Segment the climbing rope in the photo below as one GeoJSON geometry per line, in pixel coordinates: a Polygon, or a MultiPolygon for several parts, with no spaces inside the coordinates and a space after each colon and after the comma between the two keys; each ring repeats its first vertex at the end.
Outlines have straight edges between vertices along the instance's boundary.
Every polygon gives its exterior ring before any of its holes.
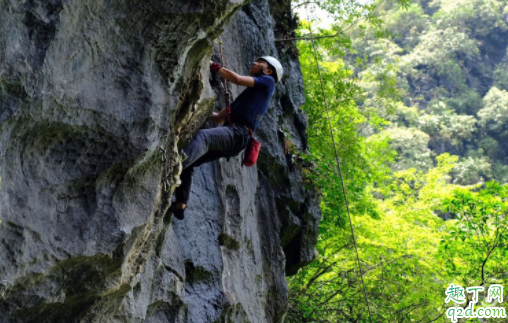
{"type": "Polygon", "coordinates": [[[309,25],[310,38],[311,40],[316,64],[320,80],[321,88],[327,116],[330,132],[335,153],[335,157],[338,168],[341,181],[343,194],[348,215],[350,227],[352,235],[355,250],[363,288],[364,297],[367,305],[370,321],[372,323],[373,323],[372,316],[369,303],[360,260],[351,216],[349,206],[348,200],[339,158],[336,145],[332,127],[328,104],[325,92],[324,85],[319,62],[313,34],[308,12],[308,3],[306,6],[306,14],[309,25]]]}
{"type": "MultiPolygon", "coordinates": [[[[231,93],[229,90],[228,82],[224,77],[224,82],[222,83],[225,100],[226,104],[226,108],[230,109],[231,93]]],[[[216,42],[219,44],[219,50],[221,58],[221,63],[224,65],[222,66],[226,66],[226,64],[222,47],[222,43],[220,36],[216,42]]]]}

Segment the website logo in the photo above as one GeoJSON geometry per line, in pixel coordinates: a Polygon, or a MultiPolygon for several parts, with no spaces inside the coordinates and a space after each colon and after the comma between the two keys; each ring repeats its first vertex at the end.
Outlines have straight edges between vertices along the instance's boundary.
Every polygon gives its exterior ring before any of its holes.
{"type": "MultiPolygon", "coordinates": [[[[452,322],[456,322],[461,318],[505,318],[507,317],[505,308],[502,307],[486,306],[475,308],[475,306],[479,300],[479,294],[484,292],[484,287],[480,286],[476,286],[464,288],[458,285],[450,284],[445,293],[447,297],[446,296],[445,303],[453,302],[456,304],[463,304],[463,306],[459,306],[451,307],[446,310],[446,315],[452,322]],[[466,292],[473,295],[466,296],[466,292]]],[[[495,284],[489,287],[487,295],[486,302],[495,305],[503,302],[503,285],[495,284]]]]}

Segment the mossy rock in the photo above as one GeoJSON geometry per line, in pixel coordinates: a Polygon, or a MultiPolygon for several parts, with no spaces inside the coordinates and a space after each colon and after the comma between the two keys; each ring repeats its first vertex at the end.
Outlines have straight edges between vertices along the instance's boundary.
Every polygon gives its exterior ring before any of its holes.
{"type": "Polygon", "coordinates": [[[230,236],[224,233],[223,233],[219,235],[218,239],[219,241],[219,245],[226,247],[227,249],[234,250],[239,250],[241,244],[230,236]]]}

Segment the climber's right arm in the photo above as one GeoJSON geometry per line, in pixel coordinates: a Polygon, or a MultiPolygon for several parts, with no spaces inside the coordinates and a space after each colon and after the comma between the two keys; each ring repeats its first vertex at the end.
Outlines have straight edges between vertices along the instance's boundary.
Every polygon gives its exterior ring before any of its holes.
{"type": "Polygon", "coordinates": [[[237,85],[239,85],[249,87],[254,87],[255,83],[254,78],[250,76],[243,76],[236,73],[212,61],[210,61],[210,65],[211,69],[218,73],[221,76],[228,81],[237,85]]]}

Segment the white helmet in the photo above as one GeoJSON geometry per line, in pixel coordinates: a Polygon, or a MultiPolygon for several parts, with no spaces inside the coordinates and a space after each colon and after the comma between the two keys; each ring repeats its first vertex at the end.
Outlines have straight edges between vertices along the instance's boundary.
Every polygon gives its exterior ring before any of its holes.
{"type": "Polygon", "coordinates": [[[275,68],[275,72],[277,77],[277,82],[278,82],[282,79],[283,75],[283,68],[280,62],[275,58],[271,56],[263,56],[258,58],[258,59],[262,59],[266,61],[272,66],[275,68]]]}

